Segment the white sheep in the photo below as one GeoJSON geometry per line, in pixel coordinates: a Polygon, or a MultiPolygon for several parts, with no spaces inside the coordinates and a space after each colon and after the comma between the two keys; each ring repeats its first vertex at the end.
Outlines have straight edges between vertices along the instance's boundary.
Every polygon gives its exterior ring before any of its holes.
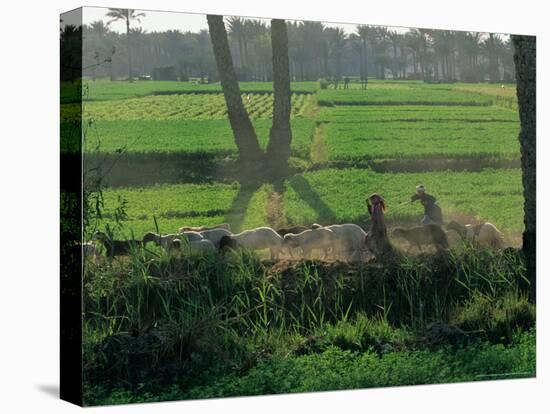
{"type": "Polygon", "coordinates": [[[199,232],[218,228],[222,228],[231,231],[230,225],[227,223],[217,224],[219,225],[208,226],[188,227],[184,226],[178,229],[179,233],[182,233],[188,231],[192,231],[199,232]]]}
{"type": "Polygon", "coordinates": [[[455,221],[451,221],[447,226],[447,229],[456,231],[464,241],[486,248],[501,249],[504,247],[504,241],[503,234],[492,223],[488,222],[475,225],[469,224],[463,225],[455,221]]]}
{"type": "Polygon", "coordinates": [[[216,247],[217,248],[219,248],[220,244],[220,240],[225,236],[230,236],[234,233],[232,233],[228,230],[223,228],[214,228],[216,229],[211,229],[203,231],[202,230],[199,234],[204,238],[211,241],[216,247]]]}
{"type": "Polygon", "coordinates": [[[226,235],[221,238],[219,244],[219,249],[230,248],[240,248],[254,250],[270,249],[271,259],[277,260],[283,244],[283,239],[276,231],[269,227],[260,227],[255,229],[249,230],[233,235],[226,235]]]}
{"type": "Polygon", "coordinates": [[[335,241],[333,247],[333,249],[337,255],[347,259],[351,253],[351,260],[356,261],[360,259],[362,250],[364,250],[367,233],[362,228],[355,224],[349,223],[344,224],[332,225],[323,228],[331,230],[335,235],[335,241]]]}
{"type": "Polygon", "coordinates": [[[149,242],[154,242],[157,246],[161,246],[167,251],[173,248],[172,242],[180,237],[180,235],[174,234],[161,235],[151,232],[149,232],[144,235],[142,240],[144,245],[149,242]]]}
{"type": "Polygon", "coordinates": [[[284,237],[283,246],[287,247],[291,252],[291,248],[295,248],[300,247],[302,250],[305,258],[310,258],[313,249],[319,249],[323,251],[323,258],[324,260],[333,247],[335,240],[335,235],[333,231],[325,228],[318,228],[314,229],[309,229],[297,234],[288,233],[284,237]]]}
{"type": "Polygon", "coordinates": [[[197,241],[184,242],[180,239],[174,239],[172,242],[172,248],[183,251],[188,254],[210,254],[215,253],[216,249],[214,245],[210,240],[205,239],[195,240],[197,241]]]}
{"type": "Polygon", "coordinates": [[[188,242],[192,242],[202,240],[203,236],[198,232],[194,231],[185,231],[178,234],[179,238],[185,238],[188,242]]]}

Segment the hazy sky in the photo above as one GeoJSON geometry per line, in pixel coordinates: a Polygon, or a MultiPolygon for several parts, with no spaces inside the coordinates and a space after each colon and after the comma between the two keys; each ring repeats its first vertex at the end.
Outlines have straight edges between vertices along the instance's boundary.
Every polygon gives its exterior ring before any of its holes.
{"type": "MultiPolygon", "coordinates": [[[[156,11],[142,10],[147,16],[141,19],[141,23],[133,22],[131,27],[137,27],[141,26],[146,32],[174,30],[198,32],[202,29],[207,29],[206,14],[200,14],[176,12],[156,11]]],[[[100,20],[107,22],[109,19],[105,15],[109,9],[100,7],[84,7],[83,20],[85,24],[100,20]]],[[[357,24],[347,24],[325,23],[326,26],[343,28],[346,33],[355,33],[357,24]]],[[[112,22],[110,26],[112,30],[120,32],[125,32],[125,24],[120,21],[116,22],[112,22]]],[[[391,28],[399,32],[406,32],[409,28],[395,27],[391,28]]],[[[268,22],[269,18],[264,20],[268,22]]]]}
{"type": "MultiPolygon", "coordinates": [[[[133,22],[131,27],[137,27],[141,26],[146,32],[174,30],[197,32],[207,28],[206,14],[144,10],[138,10],[138,12],[142,12],[147,15],[141,19],[141,23],[133,22]]],[[[98,20],[102,20],[107,23],[110,19],[105,16],[109,8],[99,7],[93,7],[85,6],[83,13],[83,21],[85,25],[98,20]]],[[[356,33],[357,23],[351,23],[347,24],[341,23],[322,22],[329,27],[341,27],[347,34],[356,33]]],[[[121,20],[110,24],[111,31],[112,30],[124,33],[126,29],[124,24],[121,20]]],[[[390,26],[386,27],[399,33],[404,33],[408,31],[410,27],[390,26]]],[[[505,34],[499,34],[505,41],[509,36],[505,34]]],[[[259,19],[264,21],[269,22],[269,19],[259,19]]],[[[370,24],[366,21],[365,24],[370,24]]]]}

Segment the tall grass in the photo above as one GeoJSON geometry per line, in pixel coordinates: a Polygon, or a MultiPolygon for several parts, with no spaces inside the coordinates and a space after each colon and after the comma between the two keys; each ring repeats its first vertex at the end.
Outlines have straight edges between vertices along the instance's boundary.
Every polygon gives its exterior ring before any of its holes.
{"type": "Polygon", "coordinates": [[[351,318],[356,314],[381,315],[389,323],[419,329],[432,321],[450,320],[452,310],[472,302],[478,296],[494,300],[519,291],[526,282],[523,260],[519,253],[511,250],[499,253],[479,251],[430,257],[403,257],[385,266],[366,264],[353,265],[342,263],[329,264],[310,261],[300,262],[280,271],[260,261],[255,255],[244,252],[232,254],[228,257],[208,256],[180,258],[169,255],[159,250],[139,250],[128,259],[117,260],[97,267],[90,263],[85,268],[85,325],[106,336],[123,332],[142,331],[166,324],[192,330],[196,324],[210,322],[223,330],[230,330],[239,335],[266,334],[273,330],[310,334],[321,327],[351,318]]]}
{"type": "Polygon", "coordinates": [[[528,302],[524,294],[527,284],[522,254],[512,249],[497,253],[468,249],[462,254],[453,253],[431,256],[397,257],[389,263],[331,264],[309,261],[297,262],[287,266],[262,261],[254,254],[241,251],[222,257],[215,255],[184,257],[169,255],[159,248],[137,249],[130,257],[100,264],[86,263],[84,285],[84,355],[85,381],[89,385],[127,384],[132,389],[144,381],[165,384],[183,373],[189,385],[209,370],[223,369],[244,372],[262,360],[323,351],[335,346],[345,350],[365,352],[372,348],[380,352],[411,346],[431,322],[455,323],[467,332],[476,332],[494,342],[510,343],[518,331],[524,331],[534,326],[534,305],[528,302]]]}

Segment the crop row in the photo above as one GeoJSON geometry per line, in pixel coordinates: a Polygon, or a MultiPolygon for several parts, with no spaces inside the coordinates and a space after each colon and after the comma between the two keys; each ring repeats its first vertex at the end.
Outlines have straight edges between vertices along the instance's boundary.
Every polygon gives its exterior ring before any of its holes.
{"type": "MultiPolygon", "coordinates": [[[[130,98],[122,100],[85,102],[83,116],[87,119],[116,121],[137,120],[155,120],[159,121],[181,119],[227,119],[227,109],[223,94],[178,94],[151,96],[140,98],[130,98]]],[[[251,118],[256,119],[267,119],[272,117],[273,97],[271,93],[242,94],[242,100],[251,118]]],[[[311,94],[293,94],[291,98],[291,117],[303,117],[313,105],[311,94]]],[[[64,104],[62,114],[62,121],[69,121],[74,118],[80,109],[79,104],[64,104]]]]}

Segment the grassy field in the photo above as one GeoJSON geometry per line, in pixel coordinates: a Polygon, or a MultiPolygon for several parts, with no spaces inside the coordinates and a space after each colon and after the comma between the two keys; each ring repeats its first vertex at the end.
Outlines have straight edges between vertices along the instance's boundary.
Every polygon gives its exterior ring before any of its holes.
{"type": "Polygon", "coordinates": [[[162,233],[173,233],[183,226],[190,226],[213,225],[226,222],[230,222],[235,230],[258,227],[266,224],[266,213],[267,195],[270,190],[270,186],[266,185],[253,189],[251,193],[247,195],[244,205],[240,200],[244,189],[236,182],[232,184],[194,184],[190,183],[174,185],[157,185],[143,188],[135,187],[114,190],[106,189],[103,194],[105,206],[104,223],[116,229],[115,212],[121,205],[121,197],[124,202],[125,210],[127,217],[119,222],[123,226],[115,230],[116,234],[129,237],[132,231],[135,236],[141,238],[145,232],[155,231],[155,217],[159,228],[162,233]]]}
{"type": "MultiPolygon", "coordinates": [[[[187,94],[155,95],[138,98],[133,98],[105,101],[92,101],[86,104],[86,112],[89,117],[97,121],[110,121],[155,120],[159,121],[168,120],[186,120],[197,119],[201,120],[220,119],[227,120],[227,111],[223,94],[219,93],[211,94],[191,93],[187,94]]],[[[270,119],[272,113],[273,97],[271,93],[252,93],[241,95],[250,116],[255,119],[261,118],[270,119]]],[[[308,94],[292,94],[291,117],[302,117],[312,105],[312,96],[308,94]]]]}
{"type": "Polygon", "coordinates": [[[325,129],[325,141],[328,152],[329,160],[350,159],[417,158],[428,159],[434,157],[488,157],[519,158],[519,144],[518,140],[519,126],[516,122],[489,122],[481,123],[458,121],[440,121],[434,122],[427,120],[422,122],[408,122],[394,121],[390,124],[386,122],[364,121],[349,122],[341,121],[329,123],[325,129]]]}
{"type": "MultiPolygon", "coordinates": [[[[215,119],[201,120],[193,119],[191,120],[143,120],[97,121],[94,130],[100,138],[100,151],[106,153],[113,153],[124,147],[128,153],[179,153],[220,155],[224,156],[236,153],[237,150],[228,119],[215,119]]],[[[293,130],[293,137],[292,148],[295,156],[308,157],[315,125],[313,120],[307,119],[293,119],[291,123],[293,130]]],[[[256,119],[253,123],[262,148],[266,148],[272,121],[265,119],[256,119]]],[[[95,151],[96,140],[90,139],[86,151],[95,151]]]]}
{"type": "Polygon", "coordinates": [[[417,183],[423,183],[438,199],[445,215],[449,218],[462,214],[493,222],[498,227],[510,232],[520,232],[523,228],[522,216],[523,200],[520,170],[488,170],[481,172],[452,172],[448,171],[423,173],[374,173],[367,170],[349,168],[351,169],[326,169],[294,176],[287,184],[284,201],[284,215],[288,223],[294,224],[319,222],[325,224],[332,222],[353,222],[367,224],[367,214],[365,204],[366,197],[374,192],[383,192],[388,208],[386,215],[387,219],[394,223],[415,221],[422,216],[422,208],[418,203],[412,205],[408,203],[417,183]]]}
{"type": "MultiPolygon", "coordinates": [[[[385,264],[282,260],[275,263],[251,252],[198,256],[172,255],[150,245],[128,257],[85,263],[84,371],[86,404],[105,404],[465,381],[535,376],[535,306],[526,297],[525,265],[521,253],[514,249],[492,252],[465,247],[451,250],[442,255],[401,253],[385,264]],[[459,333],[434,335],[432,324],[457,327],[459,333]]],[[[297,224],[353,222],[369,228],[365,198],[375,191],[385,196],[387,204],[386,218],[389,226],[418,224],[422,216],[422,206],[408,202],[419,182],[438,198],[446,220],[457,218],[463,222],[490,221],[502,230],[510,246],[519,247],[523,225],[523,199],[518,145],[519,122],[513,86],[478,84],[427,84],[417,81],[371,81],[366,91],[354,82],[349,89],[319,89],[319,82],[293,82],[291,173],[277,181],[239,175],[236,149],[219,83],[137,81],[133,82],[86,81],[84,118],[95,120],[86,130],[87,168],[104,159],[105,183],[116,176],[115,185],[102,187],[102,216],[94,224],[112,229],[117,238],[140,237],[147,231],[175,232],[179,227],[230,223],[234,232],[265,225],[275,227],[297,224]],[[498,168],[485,168],[484,161],[504,161],[498,168]],[[386,169],[374,168],[386,161],[386,169]]],[[[272,83],[242,82],[243,99],[263,149],[266,145],[271,125],[272,83]]],[[[74,117],[76,88],[63,93],[67,126],[74,117]]]]}
{"type": "MultiPolygon", "coordinates": [[[[492,85],[444,84],[427,85],[420,82],[370,82],[367,91],[358,88],[318,90],[318,83],[293,83],[294,90],[311,94],[293,94],[292,155],[307,164],[313,162],[319,170],[296,175],[283,184],[282,202],[276,213],[278,224],[297,224],[321,221],[359,221],[366,225],[365,195],[375,191],[382,193],[389,201],[388,219],[411,221],[421,215],[420,206],[403,205],[418,182],[424,183],[438,198],[446,213],[491,221],[506,231],[516,233],[522,230],[521,205],[521,186],[519,170],[407,172],[411,165],[431,165],[425,159],[470,160],[470,166],[483,159],[519,160],[519,122],[517,112],[491,103],[491,96],[512,97],[512,88],[492,85]],[[356,162],[388,160],[393,159],[396,166],[402,159],[406,168],[398,173],[375,173],[353,167],[356,162]],[[333,101],[337,106],[316,108],[316,102],[333,101]],[[338,169],[326,169],[333,161],[338,163],[338,169]]],[[[98,81],[88,83],[90,101],[85,104],[85,114],[94,119],[86,151],[95,151],[99,139],[101,153],[116,154],[122,150],[129,154],[137,154],[136,167],[148,172],[152,180],[163,175],[151,173],[146,164],[148,155],[159,154],[204,157],[236,157],[237,151],[226,115],[225,103],[218,84],[204,85],[181,82],[137,82],[133,83],[98,81]]],[[[151,182],[152,186],[106,189],[106,211],[113,210],[119,197],[127,199],[128,217],[124,222],[125,232],[150,230],[153,216],[157,217],[162,231],[171,231],[183,224],[195,225],[229,221],[241,228],[243,223],[268,224],[266,195],[251,197],[257,188],[245,197],[239,192],[240,184],[228,182],[166,184],[151,182]],[[209,188],[220,189],[220,205],[206,201],[209,212],[202,212],[202,200],[209,200],[209,188]]],[[[242,83],[243,100],[250,113],[262,147],[266,147],[271,121],[272,94],[260,92],[271,89],[271,83],[242,83]]],[[[188,176],[200,176],[200,168],[188,176]]],[[[113,224],[108,215],[104,223],[113,224]]]]}
{"type": "MultiPolygon", "coordinates": [[[[201,84],[193,82],[153,81],[142,81],[130,83],[122,81],[110,81],[101,79],[94,81],[87,79],[80,91],[80,87],[78,84],[67,84],[62,88],[61,103],[69,103],[78,99],[79,91],[86,100],[95,101],[121,100],[152,95],[191,93],[218,93],[222,90],[219,82],[210,84],[201,84]]],[[[272,83],[267,82],[240,82],[242,93],[265,93],[273,91],[272,83]]],[[[291,89],[294,92],[315,92],[318,88],[318,82],[292,82],[291,89]]]]}
{"type": "Polygon", "coordinates": [[[393,85],[390,87],[373,88],[365,90],[351,89],[343,90],[320,90],[318,93],[318,103],[323,106],[344,105],[452,105],[475,106],[486,106],[492,103],[490,98],[480,94],[444,89],[413,86],[397,86],[393,85]]]}
{"type": "MultiPolygon", "coordinates": [[[[488,170],[481,172],[375,173],[365,170],[351,169],[328,169],[294,176],[284,184],[282,217],[278,225],[310,224],[316,222],[325,224],[351,222],[358,223],[366,227],[368,222],[365,204],[366,195],[383,188],[388,207],[386,217],[390,223],[413,222],[423,215],[420,203],[412,204],[407,203],[417,182],[424,183],[439,200],[447,219],[464,214],[478,220],[490,221],[503,231],[516,234],[523,230],[521,174],[519,170],[488,170]],[[491,192],[486,191],[486,187],[491,187],[491,192]]],[[[230,184],[198,184],[158,185],[149,187],[105,190],[105,222],[114,227],[114,212],[120,204],[119,196],[125,200],[127,217],[122,223],[126,234],[132,231],[140,238],[144,232],[155,230],[154,216],[162,233],[172,233],[182,226],[211,225],[226,222],[232,224],[235,231],[270,224],[267,220],[267,197],[272,188],[265,186],[253,190],[246,198],[244,207],[240,199],[243,193],[238,183],[230,184]]]]}
{"type": "Polygon", "coordinates": [[[412,105],[390,106],[386,105],[366,106],[352,106],[341,105],[333,107],[321,109],[317,118],[321,122],[346,122],[350,123],[357,122],[404,122],[437,121],[443,122],[458,121],[474,123],[491,122],[499,121],[504,122],[519,123],[518,112],[496,106],[479,107],[463,106],[446,106],[412,105]]]}

